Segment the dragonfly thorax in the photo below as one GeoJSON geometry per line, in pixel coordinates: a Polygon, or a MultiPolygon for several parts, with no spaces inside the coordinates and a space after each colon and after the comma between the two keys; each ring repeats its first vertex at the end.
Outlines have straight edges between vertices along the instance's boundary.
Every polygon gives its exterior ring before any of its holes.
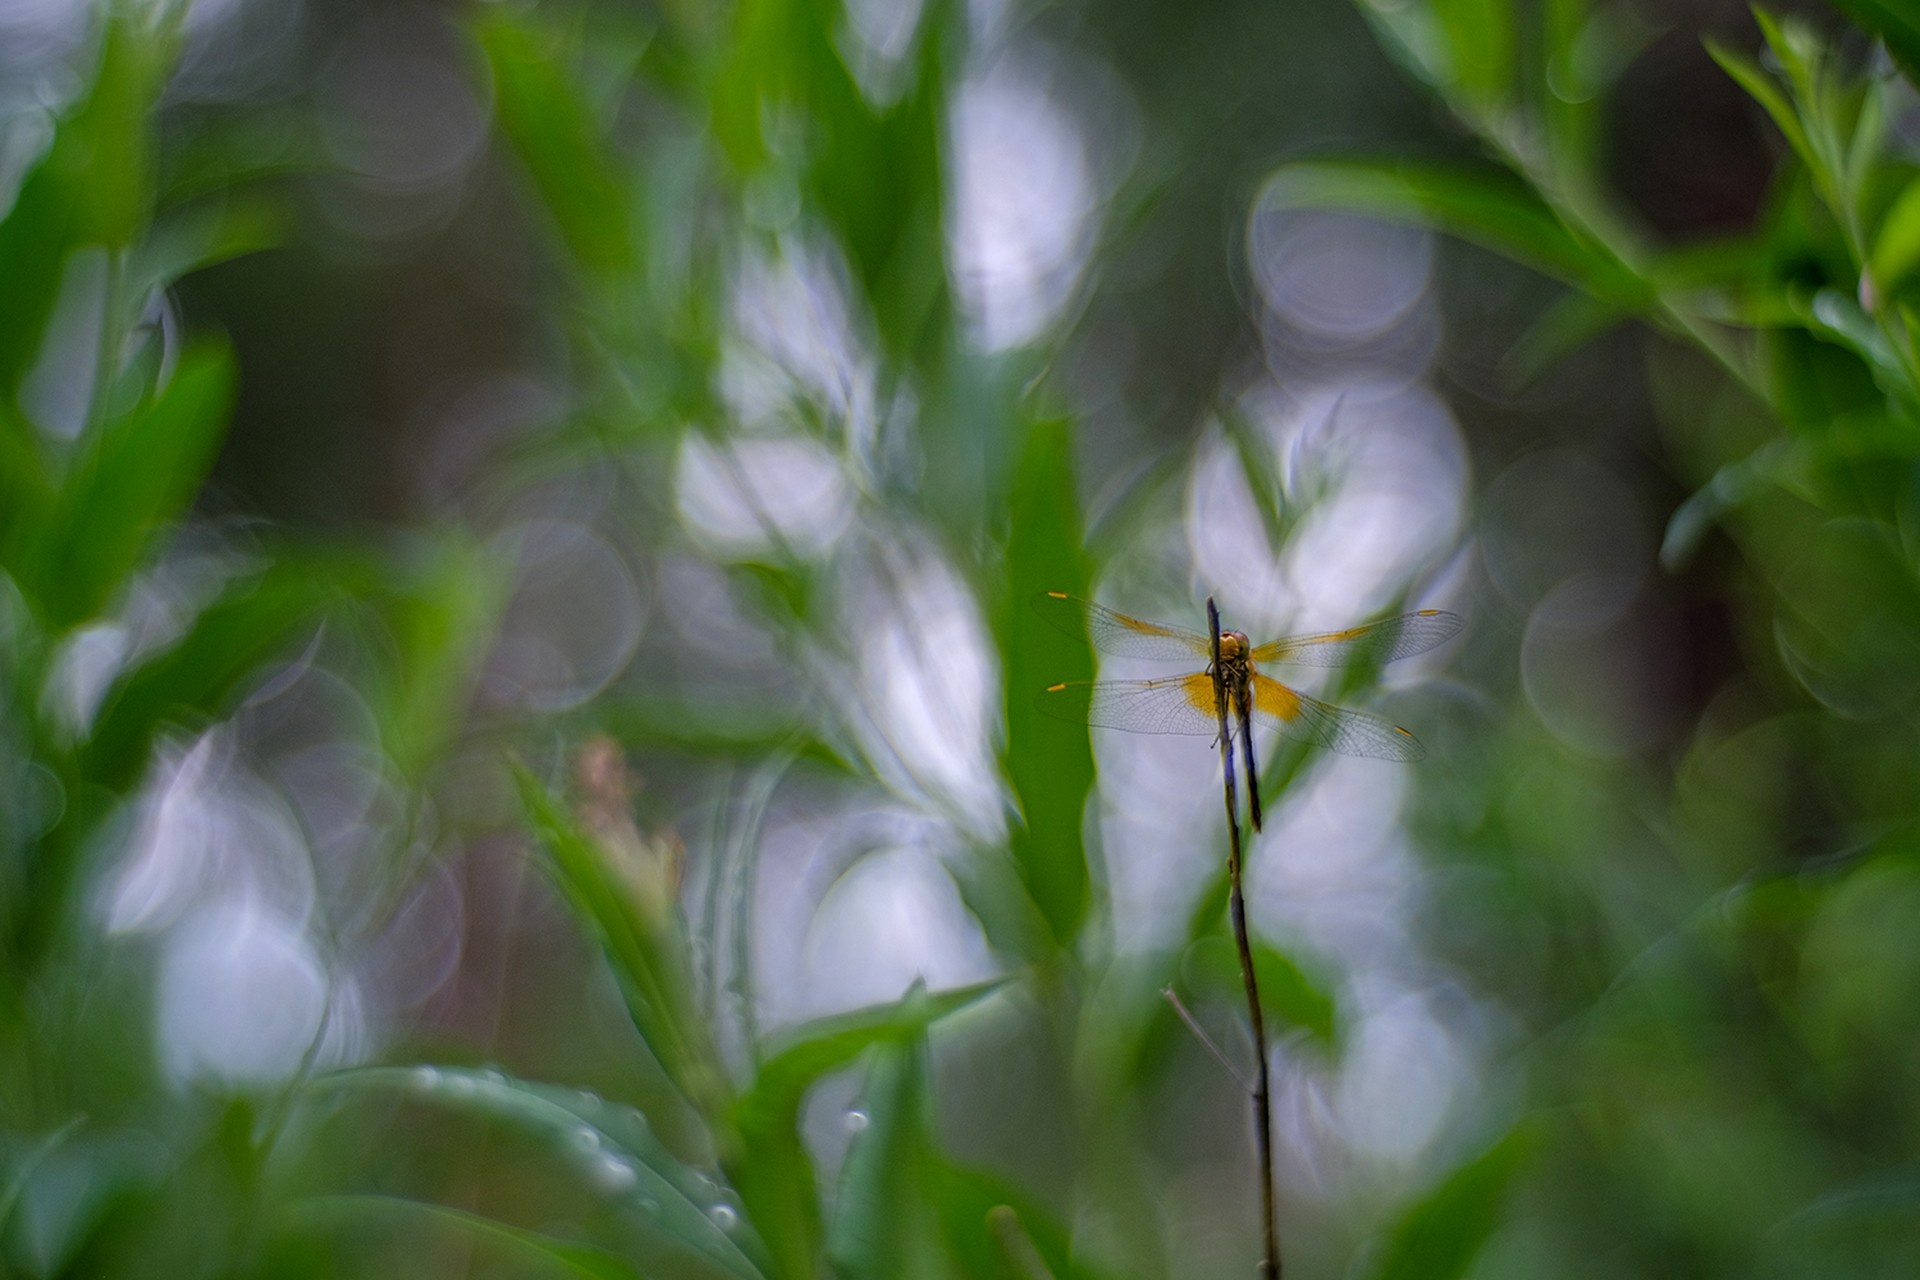
{"type": "Polygon", "coordinates": [[[1230,713],[1235,714],[1250,707],[1249,687],[1252,679],[1251,645],[1244,633],[1233,631],[1221,631],[1219,639],[1219,659],[1217,670],[1220,691],[1225,695],[1230,713]]]}

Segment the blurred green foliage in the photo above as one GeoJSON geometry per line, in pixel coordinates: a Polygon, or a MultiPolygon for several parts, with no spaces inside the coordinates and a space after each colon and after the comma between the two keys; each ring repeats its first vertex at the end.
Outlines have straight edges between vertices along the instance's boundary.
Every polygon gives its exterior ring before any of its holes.
{"type": "MultiPolygon", "coordinates": [[[[499,548],[452,522],[354,541],[221,528],[217,581],[168,637],[130,650],[89,706],[62,697],[87,637],[119,624],[186,541],[248,367],[214,334],[170,348],[145,317],[190,272],[276,243],[300,191],[238,156],[185,182],[158,140],[181,6],[102,6],[82,75],[0,221],[0,1262],[4,1273],[37,1276],[1145,1277],[1253,1271],[1254,1182],[1244,1150],[1241,1099],[1191,1042],[1161,992],[1230,1018],[1238,988],[1216,878],[1165,904],[1168,940],[1130,951],[1112,936],[1108,877],[1083,821],[1097,778],[1088,739],[1036,715],[1032,691],[1092,671],[1091,657],[1038,628],[1026,604],[1041,589],[1085,593],[1165,504],[1176,466],[1147,466],[1089,535],[1079,488],[1086,435],[1057,365],[1072,354],[1072,328],[999,354],[972,344],[948,275],[950,107],[966,65],[967,6],[929,0],[885,96],[854,75],[832,0],[742,0],[731,6],[477,6],[460,28],[541,251],[534,326],[569,378],[557,425],[514,445],[515,485],[585,466],[616,473],[635,510],[671,511],[673,462],[692,439],[724,451],[748,434],[718,397],[736,260],[810,237],[832,247],[877,363],[872,407],[830,387],[801,395],[800,427],[854,478],[856,518],[905,545],[924,533],[979,602],[994,655],[1005,813],[977,814],[836,718],[853,664],[824,568],[766,520],[764,550],[716,560],[729,592],[807,685],[800,700],[733,713],[716,690],[621,686],[565,714],[502,709],[477,690],[513,581],[499,548]],[[462,836],[513,835],[592,954],[553,1021],[585,1021],[602,994],[631,1022],[613,1066],[526,1046],[513,1074],[469,1061],[490,1047],[428,1030],[395,1038],[382,1065],[327,1066],[316,1041],[290,1080],[254,1087],[171,1082],[155,1061],[142,943],[106,937],[92,895],[137,823],[140,792],[188,737],[235,716],[273,670],[321,650],[364,697],[415,835],[452,809],[456,758],[477,751],[495,802],[462,836]],[[966,836],[947,868],[1006,976],[760,1033],[753,1014],[753,838],[788,773],[865,796],[903,796],[966,836]],[[705,908],[681,892],[677,845],[638,828],[626,784],[567,771],[599,733],[661,773],[698,772],[746,810],[739,862],[709,870],[705,908]],[[44,361],[64,275],[82,258],[105,270],[97,364],[71,439],[31,420],[21,392],[44,361]],[[1194,1168],[1230,1171],[1230,1239],[1203,1239],[1167,1205],[1194,1203],[1194,1168]],[[975,1044],[1021,1078],[958,1114],[942,1083],[975,1044]],[[807,1116],[825,1081],[856,1079],[844,1152],[826,1153],[807,1116]],[[975,1157],[979,1132],[1024,1143],[997,1162],[975,1157]]],[[[1760,57],[1716,41],[1711,54],[1778,130],[1782,160],[1754,227],[1678,245],[1642,227],[1608,175],[1609,94],[1651,38],[1628,7],[1577,0],[1359,0],[1380,46],[1447,113],[1440,158],[1331,154],[1288,160],[1268,189],[1277,205],[1419,222],[1521,263],[1564,289],[1524,325],[1503,367],[1517,393],[1637,323],[1661,471],[1679,490],[1659,555],[1727,610],[1739,669],[1658,749],[1620,760],[1587,758],[1529,718],[1504,649],[1473,663],[1498,713],[1422,787],[1413,822],[1440,873],[1430,941],[1511,1023],[1504,1068],[1467,1119],[1383,1194],[1286,1211],[1289,1275],[1422,1276],[1900,1276],[1918,1256],[1920,740],[1920,173],[1910,138],[1920,31],[1897,5],[1847,0],[1858,31],[1759,14],[1760,57]]],[[[1260,980],[1292,1055],[1327,1063],[1346,1051],[1345,993],[1328,960],[1259,938],[1260,980]]],[[[1117,193],[1086,290],[1117,310],[1136,231],[1185,198],[1174,163],[1117,193]]],[[[1274,542],[1296,528],[1271,459],[1234,440],[1274,542]]],[[[373,916],[428,869],[409,838],[380,848],[373,916]]],[[[1277,803],[1311,765],[1294,749],[1261,771],[1277,803]]],[[[634,518],[650,553],[686,550],[671,520],[634,518]]]]}
{"type": "MultiPolygon", "coordinates": [[[[1916,159],[1899,134],[1913,113],[1914,83],[1853,36],[1756,9],[1761,58],[1710,39],[1711,55],[1766,113],[1787,149],[1757,223],[1731,236],[1671,246],[1648,234],[1609,189],[1602,156],[1607,79],[1580,80],[1638,45],[1619,9],[1570,1],[1546,5],[1531,42],[1489,41],[1439,2],[1361,6],[1385,43],[1481,144],[1477,162],[1442,169],[1347,156],[1287,166],[1281,188],[1291,200],[1429,223],[1524,262],[1577,290],[1549,307],[1520,346],[1522,379],[1632,317],[1677,345],[1650,348],[1649,366],[1669,467],[1693,492],[1669,518],[1660,559],[1677,574],[1707,554],[1726,569],[1747,677],[1704,710],[1672,768],[1602,776],[1569,761],[1507,761],[1516,785],[1503,813],[1466,815],[1438,843],[1491,870],[1507,907],[1551,904],[1557,938],[1485,940],[1507,955],[1478,971],[1509,976],[1509,997],[1542,1036],[1526,1054],[1540,1129],[1520,1165],[1507,1241],[1471,1274],[1894,1275],[1920,1256],[1909,1178],[1916,1113],[1894,1082],[1920,1028],[1885,1004],[1834,1039],[1828,983],[1904,1001],[1914,990],[1898,906],[1871,922],[1855,914],[1864,886],[1905,880],[1920,814],[1907,781],[1915,738],[1910,674],[1920,605],[1912,531],[1920,438],[1914,298],[1908,253],[1916,159]],[[1836,930],[1852,938],[1843,978],[1826,957],[1836,930]]],[[[1911,70],[1914,28],[1899,6],[1842,5],[1911,70]]]]}

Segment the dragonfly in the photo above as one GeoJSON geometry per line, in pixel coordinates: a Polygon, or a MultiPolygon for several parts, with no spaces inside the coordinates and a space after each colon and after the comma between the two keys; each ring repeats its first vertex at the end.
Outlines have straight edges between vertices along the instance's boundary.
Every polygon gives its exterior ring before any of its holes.
{"type": "MultiPolygon", "coordinates": [[[[1464,620],[1449,611],[1426,609],[1348,629],[1290,636],[1254,646],[1242,631],[1220,630],[1217,668],[1229,735],[1237,724],[1247,752],[1252,826],[1261,828],[1257,781],[1253,774],[1252,724],[1257,721],[1287,737],[1347,755],[1398,761],[1421,760],[1427,751],[1411,731],[1374,715],[1321,701],[1260,672],[1262,664],[1292,664],[1328,668],[1385,663],[1431,650],[1460,632],[1464,620]]],[[[1209,663],[1205,670],[1160,679],[1068,682],[1048,686],[1037,702],[1043,712],[1069,722],[1141,733],[1219,737],[1223,720],[1216,696],[1214,641],[1211,634],[1142,620],[1062,592],[1046,592],[1034,598],[1035,609],[1050,623],[1073,638],[1087,637],[1101,652],[1121,657],[1209,663]]]]}

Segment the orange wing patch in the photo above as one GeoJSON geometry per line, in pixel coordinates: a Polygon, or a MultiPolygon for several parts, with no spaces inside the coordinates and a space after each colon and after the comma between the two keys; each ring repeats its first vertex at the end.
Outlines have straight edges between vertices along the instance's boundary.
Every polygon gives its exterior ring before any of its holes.
{"type": "Polygon", "coordinates": [[[1299,718],[1301,709],[1300,697],[1290,688],[1272,679],[1260,678],[1255,681],[1255,704],[1257,710],[1280,722],[1292,722],[1299,718]]]}
{"type": "Polygon", "coordinates": [[[1209,717],[1217,717],[1217,708],[1213,678],[1208,673],[1200,672],[1181,678],[1181,685],[1191,705],[1209,717]]]}
{"type": "Polygon", "coordinates": [[[1399,761],[1419,760],[1426,754],[1423,746],[1408,730],[1366,712],[1334,706],[1291,689],[1265,676],[1254,676],[1256,705],[1262,721],[1276,728],[1283,736],[1306,742],[1347,755],[1399,761]]]}

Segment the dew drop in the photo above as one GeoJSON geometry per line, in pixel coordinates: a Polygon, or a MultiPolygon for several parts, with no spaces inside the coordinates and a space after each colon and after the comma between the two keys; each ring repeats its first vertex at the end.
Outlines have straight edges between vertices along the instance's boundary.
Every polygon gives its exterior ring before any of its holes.
{"type": "Polygon", "coordinates": [[[870,1116],[864,1111],[856,1108],[848,1110],[844,1119],[845,1127],[851,1132],[857,1133],[866,1129],[870,1122],[870,1116]]]}
{"type": "Polygon", "coordinates": [[[624,1160],[610,1154],[602,1157],[595,1166],[595,1176],[599,1183],[607,1189],[617,1191],[632,1186],[637,1179],[637,1174],[631,1165],[624,1160]]]}
{"type": "Polygon", "coordinates": [[[477,1091],[477,1085],[471,1074],[461,1073],[449,1073],[444,1080],[444,1088],[449,1095],[459,1097],[469,1096],[477,1091]]]}
{"type": "Polygon", "coordinates": [[[411,1080],[415,1087],[422,1090],[431,1090],[438,1086],[441,1078],[438,1070],[431,1066],[422,1065],[414,1068],[411,1073],[411,1080]]]}
{"type": "Polygon", "coordinates": [[[570,1139],[573,1146],[581,1152],[591,1153],[599,1150],[601,1141],[599,1132],[590,1126],[583,1125],[572,1132],[570,1139]]]}
{"type": "Polygon", "coordinates": [[[738,1213],[731,1205],[724,1203],[719,1203],[712,1206],[708,1211],[708,1215],[711,1221],[723,1231],[731,1232],[738,1223],[738,1213]]]}

